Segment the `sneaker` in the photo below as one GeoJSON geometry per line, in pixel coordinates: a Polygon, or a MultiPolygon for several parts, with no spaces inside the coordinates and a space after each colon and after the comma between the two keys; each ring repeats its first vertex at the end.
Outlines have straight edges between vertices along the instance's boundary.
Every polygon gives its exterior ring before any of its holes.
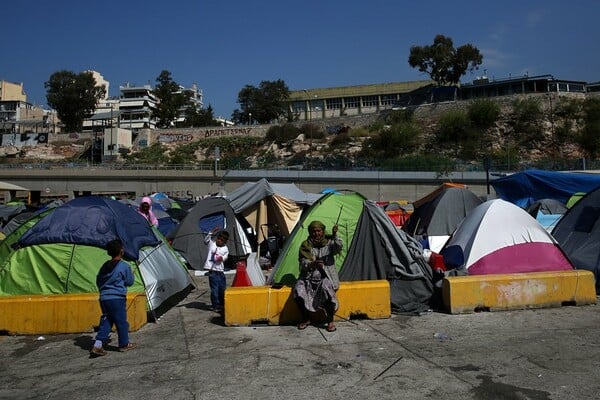
{"type": "Polygon", "coordinates": [[[106,350],[102,347],[93,347],[90,351],[90,355],[96,357],[98,357],[107,355],[107,354],[106,350]]]}
{"type": "Polygon", "coordinates": [[[136,348],[138,344],[130,342],[125,346],[119,347],[119,351],[121,352],[125,352],[136,348]]]}

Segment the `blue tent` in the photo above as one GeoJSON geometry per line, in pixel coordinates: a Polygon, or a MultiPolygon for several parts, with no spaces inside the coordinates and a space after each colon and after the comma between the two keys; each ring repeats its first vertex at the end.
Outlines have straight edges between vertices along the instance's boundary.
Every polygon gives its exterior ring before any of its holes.
{"type": "Polygon", "coordinates": [[[499,197],[505,200],[515,204],[525,209],[538,200],[547,199],[554,199],[566,204],[571,195],[577,192],[590,192],[594,189],[600,186],[600,174],[568,172],[563,172],[536,170],[533,169],[520,172],[496,179],[490,182],[499,197]]]}
{"type": "Polygon", "coordinates": [[[136,261],[139,257],[139,248],[146,246],[157,246],[160,242],[145,219],[126,205],[112,199],[94,196],[84,196],[69,201],[41,220],[21,237],[18,242],[20,247],[49,243],[61,243],[82,244],[104,248],[107,242],[116,238],[120,238],[124,244],[125,258],[136,261]]]}

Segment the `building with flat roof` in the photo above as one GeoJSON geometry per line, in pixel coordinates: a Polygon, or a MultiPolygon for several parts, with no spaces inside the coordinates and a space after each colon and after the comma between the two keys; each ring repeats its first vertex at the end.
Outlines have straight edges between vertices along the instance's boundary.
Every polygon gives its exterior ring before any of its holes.
{"type": "Polygon", "coordinates": [[[290,96],[288,102],[289,112],[300,120],[309,120],[374,113],[389,109],[399,104],[417,104],[422,102],[422,98],[435,84],[429,80],[418,81],[398,82],[339,87],[323,88],[296,90],[290,92],[290,96]]]}

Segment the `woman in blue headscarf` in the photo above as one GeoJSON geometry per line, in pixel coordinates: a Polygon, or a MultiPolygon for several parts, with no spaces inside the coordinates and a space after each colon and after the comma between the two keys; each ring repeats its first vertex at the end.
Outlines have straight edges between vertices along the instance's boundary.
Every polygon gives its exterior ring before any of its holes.
{"type": "Polygon", "coordinates": [[[338,226],[334,225],[330,236],[325,234],[325,225],[319,221],[313,221],[308,225],[309,237],[300,245],[299,256],[300,275],[293,289],[293,297],[302,315],[302,319],[297,328],[303,330],[311,324],[310,314],[321,310],[325,312],[326,330],[332,332],[336,330],[333,320],[335,312],[339,306],[336,291],[339,287],[339,279],[336,268],[334,256],[342,251],[342,241],[337,236],[338,226]]]}

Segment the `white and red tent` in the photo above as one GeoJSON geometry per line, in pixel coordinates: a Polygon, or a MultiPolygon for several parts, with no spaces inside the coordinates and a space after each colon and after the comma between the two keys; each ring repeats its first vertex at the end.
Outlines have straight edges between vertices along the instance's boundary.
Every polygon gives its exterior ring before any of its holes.
{"type": "Polygon", "coordinates": [[[449,268],[465,269],[471,275],[534,272],[566,270],[574,269],[572,265],[551,234],[546,231],[537,220],[521,208],[509,202],[499,199],[494,199],[486,202],[471,210],[450,238],[441,251],[444,261],[449,268]]]}

